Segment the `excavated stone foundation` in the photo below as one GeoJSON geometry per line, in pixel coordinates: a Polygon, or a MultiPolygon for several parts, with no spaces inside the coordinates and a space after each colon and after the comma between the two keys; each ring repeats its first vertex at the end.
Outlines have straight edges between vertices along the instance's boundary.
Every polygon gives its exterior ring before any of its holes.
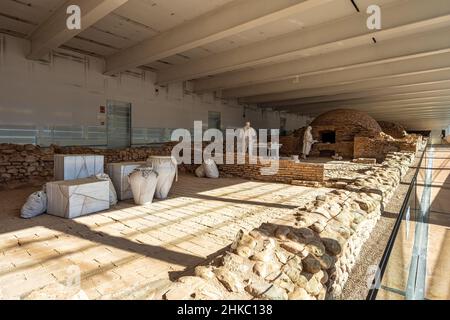
{"type": "Polygon", "coordinates": [[[414,153],[397,152],[388,154],[384,162],[348,184],[344,189],[334,190],[293,211],[281,219],[271,223],[266,223],[246,234],[240,230],[229,250],[212,261],[196,267],[194,276],[185,276],[155,293],[154,298],[173,299],[310,299],[315,300],[338,299],[359,256],[360,251],[380,217],[384,206],[390,199],[415,157],[414,153]]]}

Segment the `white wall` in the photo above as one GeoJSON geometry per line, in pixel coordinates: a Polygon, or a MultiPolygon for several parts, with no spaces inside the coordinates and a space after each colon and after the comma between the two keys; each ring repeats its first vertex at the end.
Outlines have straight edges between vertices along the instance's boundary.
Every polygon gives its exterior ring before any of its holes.
{"type": "MultiPolygon", "coordinates": [[[[103,76],[104,60],[90,56],[86,56],[70,51],[60,50],[52,55],[50,63],[37,62],[26,60],[25,56],[29,49],[29,41],[0,34],[0,126],[39,126],[72,125],[95,126],[99,125],[98,112],[100,106],[104,106],[109,99],[132,103],[132,127],[137,128],[193,128],[193,120],[201,120],[207,123],[208,117],[208,110],[221,112],[222,127],[241,127],[246,120],[250,120],[255,128],[279,128],[280,118],[279,113],[270,111],[263,112],[255,107],[247,107],[244,114],[244,108],[235,101],[226,101],[214,98],[212,94],[197,95],[193,94],[185,94],[181,83],[158,89],[159,93],[155,94],[154,73],[140,70],[135,73],[124,73],[116,77],[103,76]]],[[[289,130],[303,126],[310,119],[289,114],[287,124],[289,130]]]]}

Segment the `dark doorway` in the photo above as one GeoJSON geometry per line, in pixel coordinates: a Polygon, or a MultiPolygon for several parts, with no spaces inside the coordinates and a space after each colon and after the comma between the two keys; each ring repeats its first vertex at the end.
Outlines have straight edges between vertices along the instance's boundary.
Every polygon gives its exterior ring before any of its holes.
{"type": "Polygon", "coordinates": [[[287,119],[284,117],[280,117],[280,136],[286,136],[287,134],[287,128],[286,130],[287,124],[287,119]]]}
{"type": "Polygon", "coordinates": [[[320,157],[330,157],[335,155],[335,151],[333,150],[320,150],[320,157]]]}
{"type": "Polygon", "coordinates": [[[322,143],[335,143],[336,141],[336,139],[335,132],[330,130],[325,130],[327,131],[321,131],[320,134],[320,139],[322,143]]]}

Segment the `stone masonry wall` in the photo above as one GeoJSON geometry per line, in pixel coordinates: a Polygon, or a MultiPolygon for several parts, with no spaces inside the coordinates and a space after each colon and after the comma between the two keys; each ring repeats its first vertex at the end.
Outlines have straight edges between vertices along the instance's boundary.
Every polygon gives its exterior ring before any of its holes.
{"type": "Polygon", "coordinates": [[[292,160],[278,160],[278,168],[276,172],[271,173],[268,175],[264,175],[261,173],[261,169],[270,167],[270,164],[261,164],[258,160],[258,164],[248,164],[248,157],[245,164],[229,164],[217,165],[221,174],[236,176],[244,178],[265,181],[288,183],[290,184],[293,180],[316,181],[320,182],[324,181],[324,164],[319,164],[296,162],[292,160]]]}
{"type": "Polygon", "coordinates": [[[333,151],[334,153],[344,157],[345,158],[350,158],[352,157],[354,152],[353,147],[354,149],[354,143],[352,142],[338,142],[336,143],[315,143],[312,148],[310,155],[313,156],[317,157],[321,155],[321,151],[333,151]]]}
{"type": "MultiPolygon", "coordinates": [[[[53,179],[53,159],[55,154],[93,154],[104,155],[105,159],[105,170],[108,163],[131,161],[145,161],[150,155],[170,155],[173,147],[175,143],[169,143],[159,147],[146,147],[119,149],[103,149],[84,147],[66,147],[52,146],[47,148],[43,148],[33,145],[0,144],[0,189],[19,187],[25,185],[38,185],[53,179]]],[[[231,175],[251,179],[289,183],[293,180],[318,181],[323,181],[324,177],[324,170],[323,165],[319,164],[296,163],[290,160],[280,160],[278,173],[266,176],[261,175],[260,169],[268,165],[259,164],[255,165],[248,164],[248,159],[245,165],[218,165],[219,169],[222,175],[231,175]]],[[[197,165],[181,164],[178,169],[182,172],[186,172],[193,173],[197,165]]]]}
{"type": "Polygon", "coordinates": [[[40,148],[33,145],[24,145],[0,144],[0,188],[10,184],[24,182],[31,183],[37,181],[45,181],[50,180],[53,176],[53,158],[54,152],[53,148],[40,148]]]}
{"type": "Polygon", "coordinates": [[[127,161],[144,161],[151,155],[170,155],[171,146],[167,146],[156,148],[145,147],[139,148],[130,148],[114,150],[102,149],[96,149],[84,147],[64,147],[52,146],[47,148],[43,148],[33,145],[0,144],[0,188],[12,188],[23,185],[37,185],[53,179],[53,170],[54,154],[97,154],[105,156],[105,166],[109,163],[127,161]]]}
{"type": "Polygon", "coordinates": [[[354,144],[354,158],[376,158],[378,162],[382,162],[387,154],[391,152],[397,152],[401,151],[410,152],[416,152],[419,144],[417,140],[413,139],[414,140],[403,139],[395,140],[377,139],[365,137],[355,137],[354,144]]]}
{"type": "Polygon", "coordinates": [[[279,138],[279,142],[281,145],[280,151],[280,155],[285,156],[297,155],[301,155],[303,142],[301,141],[303,140],[300,136],[290,135],[288,136],[280,136],[279,138]]]}

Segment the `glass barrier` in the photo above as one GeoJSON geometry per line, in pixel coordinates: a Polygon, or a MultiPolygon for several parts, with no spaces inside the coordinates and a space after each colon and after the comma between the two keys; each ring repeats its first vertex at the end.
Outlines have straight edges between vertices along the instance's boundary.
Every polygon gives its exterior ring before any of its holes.
{"type": "Polygon", "coordinates": [[[417,245],[418,237],[420,237],[423,215],[427,208],[423,205],[424,191],[426,187],[424,174],[428,161],[426,147],[418,163],[403,203],[379,265],[373,282],[367,297],[368,300],[395,300],[416,299],[420,296],[421,284],[419,280],[425,275],[420,265],[420,249],[417,245]]]}
{"type": "Polygon", "coordinates": [[[169,142],[171,137],[171,134],[174,129],[168,128],[132,128],[132,145],[144,145],[156,143],[160,143],[169,142]]]}
{"type": "Polygon", "coordinates": [[[38,129],[33,126],[14,126],[2,125],[0,128],[0,143],[28,144],[36,144],[37,140],[38,133],[38,129]]]}
{"type": "MultiPolygon", "coordinates": [[[[55,144],[62,146],[81,146],[104,147],[108,146],[107,126],[73,126],[69,125],[65,126],[60,125],[48,126],[44,127],[40,126],[34,126],[0,125],[0,143],[25,144],[34,144],[46,147],[55,144]]],[[[172,133],[177,128],[135,128],[131,129],[131,146],[142,146],[170,142],[172,133]]],[[[194,129],[190,128],[191,136],[193,139],[194,129]]],[[[225,138],[225,130],[221,130],[224,136],[225,138]]],[[[202,129],[203,133],[207,128],[202,129]]]]}
{"type": "MultiPolygon", "coordinates": [[[[107,126],[49,126],[45,127],[31,126],[18,126],[0,125],[0,143],[25,144],[34,144],[46,147],[55,144],[62,146],[81,146],[104,147],[107,145],[107,126]]],[[[131,142],[133,146],[137,146],[161,143],[169,142],[173,128],[132,128],[132,137],[131,142]]]]}

